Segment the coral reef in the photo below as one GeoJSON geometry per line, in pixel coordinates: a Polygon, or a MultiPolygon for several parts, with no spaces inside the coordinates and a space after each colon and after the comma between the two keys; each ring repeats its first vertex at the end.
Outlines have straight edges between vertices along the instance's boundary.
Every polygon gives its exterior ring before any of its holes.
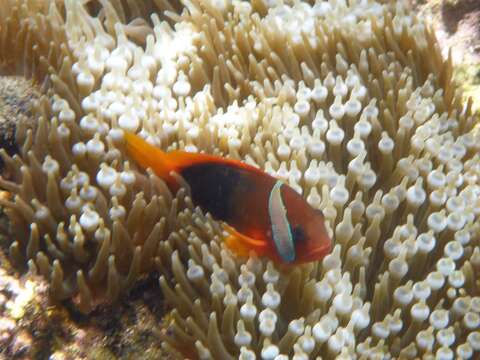
{"type": "Polygon", "coordinates": [[[169,356],[227,359],[341,358],[470,358],[480,351],[480,293],[479,202],[480,140],[470,102],[464,104],[452,78],[451,58],[444,61],[432,32],[400,3],[378,1],[229,1],[137,2],[116,0],[96,2],[60,1],[36,2],[9,0],[0,17],[0,59],[8,71],[18,71],[19,59],[23,75],[37,79],[44,95],[32,107],[38,119],[35,129],[20,121],[15,134],[21,151],[12,157],[2,153],[10,177],[0,183],[13,197],[0,200],[10,220],[14,238],[8,250],[16,263],[49,280],[51,296],[58,300],[73,298],[82,311],[90,312],[98,303],[116,300],[148,273],[158,271],[164,296],[172,308],[169,333],[158,333],[169,356]],[[163,181],[150,172],[142,173],[124,155],[121,129],[137,132],[150,142],[167,150],[180,148],[242,159],[286,181],[324,214],[335,243],[334,251],[321,262],[295,267],[283,267],[255,257],[237,259],[224,247],[221,225],[193,205],[185,188],[172,195],[163,181]]]}

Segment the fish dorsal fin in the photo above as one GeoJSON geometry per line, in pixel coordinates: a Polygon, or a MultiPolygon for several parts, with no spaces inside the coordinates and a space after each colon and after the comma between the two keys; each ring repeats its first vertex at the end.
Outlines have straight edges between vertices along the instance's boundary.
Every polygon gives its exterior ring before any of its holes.
{"type": "Polygon", "coordinates": [[[244,169],[245,170],[257,174],[265,175],[263,171],[258,168],[248,164],[239,160],[232,159],[210,154],[202,153],[194,153],[188,152],[181,150],[174,150],[167,153],[170,160],[177,168],[180,171],[191,166],[202,164],[210,163],[244,169]]]}
{"type": "Polygon", "coordinates": [[[296,256],[294,243],[292,233],[281,194],[282,181],[277,181],[270,192],[268,207],[269,216],[272,228],[272,236],[276,249],[282,260],[288,263],[293,262],[296,256]]]}
{"type": "Polygon", "coordinates": [[[224,161],[224,159],[220,157],[208,154],[202,153],[194,153],[181,150],[174,150],[167,152],[167,154],[172,162],[175,164],[178,169],[183,169],[195,165],[209,163],[218,163],[224,161]]]}

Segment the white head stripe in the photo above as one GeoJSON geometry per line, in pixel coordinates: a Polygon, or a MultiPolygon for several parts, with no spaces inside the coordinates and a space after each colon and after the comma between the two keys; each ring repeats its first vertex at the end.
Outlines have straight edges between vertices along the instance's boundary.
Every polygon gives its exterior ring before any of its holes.
{"type": "Polygon", "coordinates": [[[280,188],[281,190],[282,181],[277,181],[270,192],[268,207],[269,215],[272,227],[272,235],[276,249],[281,258],[286,262],[291,262],[295,260],[295,248],[291,231],[290,225],[288,221],[286,210],[283,203],[280,188]]]}

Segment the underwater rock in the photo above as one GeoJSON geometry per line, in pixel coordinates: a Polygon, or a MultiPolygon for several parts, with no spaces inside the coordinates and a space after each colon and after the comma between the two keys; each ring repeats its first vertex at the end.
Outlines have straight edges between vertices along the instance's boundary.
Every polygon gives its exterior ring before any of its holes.
{"type": "MultiPolygon", "coordinates": [[[[21,76],[0,76],[0,147],[6,151],[11,157],[18,152],[18,144],[15,140],[15,135],[16,123],[21,121],[28,128],[34,128],[34,122],[32,114],[32,103],[40,97],[40,90],[35,86],[31,80],[28,80],[21,76]]],[[[2,160],[0,160],[0,170],[2,170],[4,165],[2,160]]]]}
{"type": "Polygon", "coordinates": [[[0,249],[0,333],[0,359],[127,359],[132,357],[146,359],[168,359],[168,355],[162,350],[159,333],[164,332],[164,306],[161,294],[154,278],[138,282],[124,301],[114,307],[99,308],[87,317],[69,306],[64,307],[53,304],[49,298],[48,285],[41,277],[27,274],[21,276],[13,271],[8,261],[0,249]]]}
{"type": "Polygon", "coordinates": [[[438,1],[434,0],[424,1],[410,0],[415,6],[413,10],[418,12],[424,17],[433,28],[442,50],[442,54],[446,57],[451,51],[454,67],[453,77],[462,89],[464,99],[473,98],[473,109],[479,109],[480,105],[480,28],[477,26],[480,21],[480,3],[472,0],[466,0],[438,1]]]}

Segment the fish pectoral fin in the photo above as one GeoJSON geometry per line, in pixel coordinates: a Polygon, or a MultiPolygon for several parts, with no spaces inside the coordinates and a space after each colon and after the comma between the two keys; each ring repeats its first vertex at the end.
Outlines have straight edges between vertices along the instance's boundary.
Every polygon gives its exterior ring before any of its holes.
{"type": "Polygon", "coordinates": [[[254,251],[259,256],[263,255],[267,250],[267,245],[265,241],[259,240],[254,239],[239,232],[232,227],[226,224],[223,225],[225,229],[229,235],[225,238],[226,245],[235,253],[240,256],[249,256],[250,251],[254,251]]]}

